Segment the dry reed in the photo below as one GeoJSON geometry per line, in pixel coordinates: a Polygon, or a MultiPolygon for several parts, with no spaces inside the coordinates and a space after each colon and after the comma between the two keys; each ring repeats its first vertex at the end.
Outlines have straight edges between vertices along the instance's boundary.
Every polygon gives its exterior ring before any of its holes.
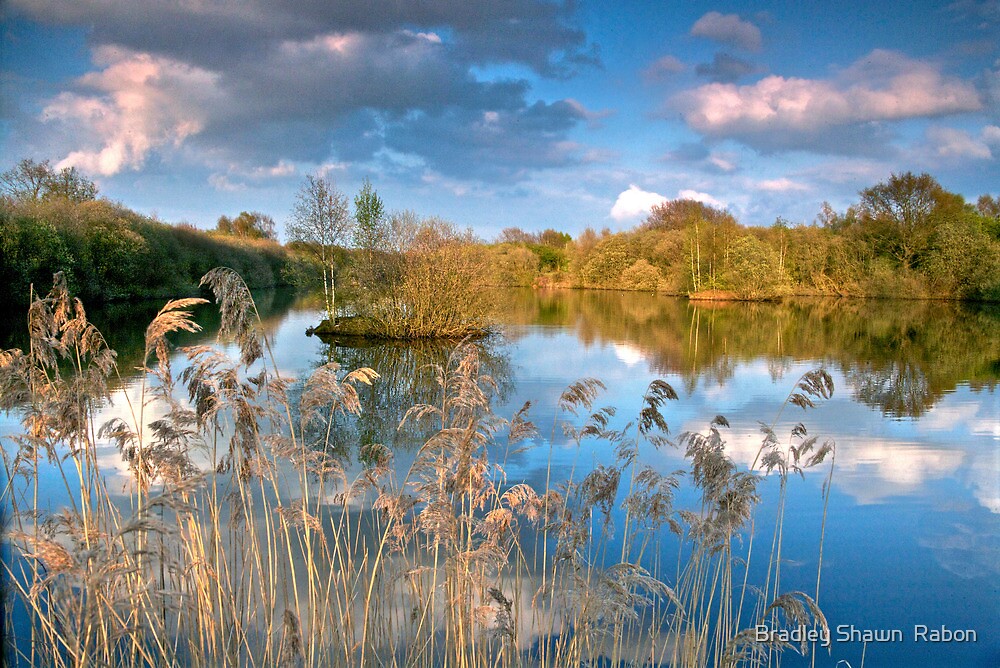
{"type": "MultiPolygon", "coordinates": [[[[827,624],[813,595],[780,592],[781,538],[788,475],[819,465],[832,450],[797,426],[786,446],[765,426],[759,471],[739,469],[725,454],[721,416],[706,431],[670,439],[664,407],[678,396],[664,380],[650,384],[637,417],[617,429],[615,409],[593,407],[604,385],[590,378],[570,386],[559,400],[561,429],[578,447],[590,439],[608,444],[615,456],[577,480],[548,477],[545,490],[506,480],[506,454],[534,446],[539,437],[525,407],[508,422],[491,411],[495,385],[472,346],[458,344],[445,364],[431,367],[437,400],[410,408],[403,421],[431,427],[407,472],[396,471],[389,448],[368,445],[358,458],[366,464],[357,474],[331,439],[341,417],[360,411],[359,388],[379,381],[376,371],[324,365],[297,386],[278,373],[249,291],[235,272],[218,268],[204,278],[220,302],[224,333],[239,346],[239,362],[209,346],[186,347],[181,371],[173,370],[172,333],[198,329],[189,310],[202,300],[169,301],[148,328],[140,398],[122,417],[97,428],[94,417],[117,373],[115,356],[58,276],[48,297],[33,299],[29,314],[30,350],[0,352],[1,409],[20,413],[24,432],[3,449],[11,541],[18,554],[3,568],[29,636],[14,637],[4,652],[13,665],[92,666],[226,665],[563,666],[609,661],[611,665],[750,665],[776,662],[784,645],[757,642],[747,628],[827,624]],[[781,477],[779,509],[764,586],[754,590],[748,585],[760,481],[770,471],[781,477]],[[114,443],[133,479],[123,495],[108,488],[97,448],[114,443]],[[690,470],[665,474],[641,463],[645,449],[682,447],[690,470]],[[64,489],[69,505],[53,513],[42,498],[54,478],[64,489]],[[686,483],[701,503],[694,509],[675,509],[675,494],[686,483]],[[667,545],[677,545],[677,563],[666,560],[667,545]]],[[[833,393],[828,374],[807,373],[787,402],[806,408],[833,393]]]]}

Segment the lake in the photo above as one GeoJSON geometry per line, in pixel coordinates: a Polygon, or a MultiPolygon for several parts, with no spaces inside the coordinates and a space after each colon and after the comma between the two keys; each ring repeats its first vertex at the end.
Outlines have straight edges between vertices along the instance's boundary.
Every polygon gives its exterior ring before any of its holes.
{"type": "MultiPolygon", "coordinates": [[[[836,443],[832,479],[828,463],[789,478],[784,509],[781,589],[814,593],[820,548],[823,560],[819,603],[831,627],[831,649],[819,649],[815,665],[911,666],[915,665],[1000,666],[1000,421],[1000,307],[939,302],[798,300],[781,304],[703,303],[647,294],[589,291],[497,291],[502,335],[479,344],[482,363],[496,385],[495,414],[509,418],[527,402],[538,432],[527,451],[503,453],[508,483],[526,482],[542,490],[552,472],[588,471],[613,462],[614,452],[600,441],[573,442],[561,428],[560,396],[570,384],[589,376],[605,384],[594,406],[615,406],[606,428],[622,429],[640,413],[647,387],[656,379],[666,380],[679,396],[662,407],[672,441],[685,432],[706,432],[718,414],[729,424],[718,427],[728,456],[744,470],[758,460],[764,422],[784,443],[799,422],[813,436],[836,443]],[[831,374],[834,396],[806,410],[785,402],[805,373],[822,368],[831,374]]],[[[342,347],[304,334],[320,318],[315,302],[283,292],[268,292],[257,300],[281,375],[300,378],[330,360],[347,369],[370,366],[383,377],[360,395],[362,415],[341,422],[333,439],[356,459],[357,443],[384,443],[395,449],[395,467],[408,467],[424,434],[417,427],[395,428],[409,406],[434,399],[426,365],[444,362],[452,346],[427,344],[342,347]]],[[[145,327],[160,304],[93,308],[88,315],[104,332],[123,370],[140,365],[145,327]]],[[[685,467],[682,447],[641,447],[640,460],[663,474],[685,467]]],[[[115,449],[108,445],[99,454],[112,491],[127,489],[131,477],[115,449]]],[[[102,408],[102,419],[124,415],[125,395],[137,401],[139,388],[134,376],[115,390],[112,405],[102,408]]],[[[182,344],[213,341],[220,319],[210,308],[197,310],[205,333],[178,337],[182,344]]],[[[778,513],[779,482],[773,474],[761,486],[760,518],[778,513]]],[[[54,479],[44,495],[53,511],[69,499],[54,479]]],[[[24,345],[14,323],[5,323],[0,348],[24,345]]],[[[14,416],[0,416],[0,436],[18,432],[14,416]]],[[[810,665],[787,651],[782,660],[789,665],[810,665]]],[[[693,502],[690,491],[680,490],[677,503],[693,502]]],[[[612,511],[620,527],[622,511],[612,511]]]]}

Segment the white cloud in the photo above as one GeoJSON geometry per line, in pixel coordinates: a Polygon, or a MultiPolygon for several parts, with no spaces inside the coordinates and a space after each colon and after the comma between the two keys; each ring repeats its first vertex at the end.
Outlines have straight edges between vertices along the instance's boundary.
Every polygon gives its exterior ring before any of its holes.
{"type": "Polygon", "coordinates": [[[231,181],[227,175],[214,173],[209,176],[208,179],[209,184],[218,191],[227,192],[237,192],[246,190],[246,184],[231,181]]]}
{"type": "Polygon", "coordinates": [[[775,179],[756,181],[756,187],[761,190],[773,192],[805,191],[809,189],[806,185],[796,182],[784,177],[775,179]]]}
{"type": "Polygon", "coordinates": [[[724,172],[731,172],[737,170],[737,165],[734,159],[726,155],[718,153],[711,153],[707,159],[709,163],[716,168],[724,172]]]}
{"type": "Polygon", "coordinates": [[[984,139],[975,138],[963,130],[945,127],[932,127],[926,132],[931,145],[934,158],[947,158],[989,160],[993,158],[991,150],[984,139]]]}
{"type": "Polygon", "coordinates": [[[296,174],[297,170],[296,166],[292,163],[283,159],[271,166],[264,166],[258,167],[253,170],[253,176],[260,178],[280,178],[296,174]]]}
{"type": "Polygon", "coordinates": [[[620,193],[610,212],[611,217],[619,222],[635,218],[641,215],[648,214],[653,206],[665,202],[667,198],[657,193],[644,191],[632,183],[628,189],[620,193]]]}
{"type": "Polygon", "coordinates": [[[697,201],[708,205],[722,209],[726,208],[726,204],[723,202],[706,193],[689,189],[679,190],[678,197],[680,199],[685,199],[697,201]]]}
{"type": "Polygon", "coordinates": [[[941,74],[936,66],[891,52],[876,50],[832,79],[809,79],[772,75],[753,84],[740,86],[730,83],[711,83],[679,94],[672,101],[691,127],[707,135],[735,137],[755,146],[769,149],[806,147],[818,141],[830,141],[830,131],[837,128],[859,127],[858,141],[869,141],[867,125],[874,122],[943,116],[981,110],[984,105],[973,83],[941,74]]]}
{"type": "Polygon", "coordinates": [[[724,15],[716,11],[712,11],[699,18],[692,27],[690,33],[693,36],[706,38],[727,45],[751,51],[757,51],[761,49],[762,39],[760,31],[753,23],[741,19],[735,14],[728,14],[724,15]]]}
{"type": "Polygon", "coordinates": [[[90,145],[70,152],[56,167],[78,167],[86,171],[103,175],[113,175],[124,169],[140,167],[153,149],[168,145],[177,145],[203,129],[209,109],[217,95],[215,74],[174,60],[102,46],[95,51],[95,61],[105,69],[86,74],[77,81],[79,86],[92,90],[92,94],[62,92],[45,106],[42,113],[43,120],[65,124],[90,145]]]}

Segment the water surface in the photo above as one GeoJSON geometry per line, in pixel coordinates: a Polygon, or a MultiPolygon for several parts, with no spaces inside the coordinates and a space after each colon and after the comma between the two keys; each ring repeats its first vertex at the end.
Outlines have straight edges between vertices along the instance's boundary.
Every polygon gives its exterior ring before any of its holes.
{"type": "MultiPolygon", "coordinates": [[[[607,386],[597,405],[615,405],[617,427],[638,414],[646,387],[657,377],[668,381],[680,396],[664,409],[672,435],[703,430],[716,415],[725,415],[730,425],[724,433],[730,457],[744,468],[754,461],[761,443],[761,421],[785,438],[799,421],[814,435],[836,442],[836,460],[826,523],[820,603],[837,638],[837,630],[901,630],[902,640],[868,645],[856,640],[834,643],[830,653],[821,651],[816,665],[861,665],[862,653],[868,666],[950,665],[955,666],[1000,665],[1000,642],[995,631],[1000,605],[1000,307],[966,307],[946,302],[805,301],[782,304],[698,304],[678,299],[635,293],[510,291],[497,293],[504,335],[482,343],[485,366],[498,385],[498,415],[509,416],[529,400],[539,433],[534,449],[508,457],[507,478],[544,488],[551,449],[555,470],[586,469],[612,458],[608,448],[570,446],[559,428],[558,395],[581,377],[597,377],[607,386]],[[821,367],[832,373],[836,388],[833,398],[806,412],[784,402],[803,373],[821,367]],[[976,631],[977,642],[916,642],[917,626],[976,631]]],[[[362,397],[363,416],[343,425],[337,439],[349,451],[360,443],[391,443],[404,466],[422,435],[418,428],[395,429],[406,408],[433,396],[427,365],[445,361],[450,345],[375,345],[359,349],[328,344],[303,334],[320,316],[314,305],[285,293],[265,293],[258,302],[282,375],[304,377],[318,365],[334,359],[346,368],[373,367],[384,379],[362,397]]],[[[827,468],[790,483],[782,589],[814,590],[827,468]]],[[[91,310],[126,370],[141,364],[143,332],[159,303],[91,310]]],[[[642,450],[643,461],[665,473],[683,467],[682,452],[669,448],[642,450]]],[[[127,379],[101,418],[124,414],[126,393],[135,400],[139,390],[134,376],[127,379]]],[[[208,308],[198,311],[206,332],[183,337],[180,344],[214,341],[218,317],[208,308]]],[[[106,470],[118,472],[109,487],[125,488],[130,477],[110,446],[100,456],[106,470]]],[[[1,346],[23,345],[14,321],[0,335],[1,346]]],[[[776,485],[769,481],[760,513],[773,511],[776,485]]],[[[0,435],[17,431],[15,418],[0,416],[0,435]]],[[[47,498],[55,510],[66,499],[55,484],[47,498]]]]}

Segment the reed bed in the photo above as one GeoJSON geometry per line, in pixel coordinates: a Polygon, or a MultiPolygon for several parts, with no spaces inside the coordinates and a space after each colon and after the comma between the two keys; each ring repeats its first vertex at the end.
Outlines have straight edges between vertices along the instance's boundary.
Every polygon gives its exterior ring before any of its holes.
{"type": "MultiPolygon", "coordinates": [[[[827,462],[827,499],[834,451],[798,425],[783,443],[772,426],[764,427],[759,462],[742,471],[724,453],[725,417],[716,417],[704,432],[669,436],[664,406],[678,397],[663,380],[650,384],[638,415],[618,429],[614,408],[595,408],[603,384],[584,378],[564,391],[548,443],[550,460],[557,429],[579,446],[592,439],[610,448],[614,457],[590,471],[552,471],[542,490],[506,477],[507,457],[543,442],[526,406],[506,420],[491,410],[494,385],[472,345],[458,345],[445,364],[431,367],[438,399],[410,408],[403,421],[431,429],[407,471],[396,470],[390,448],[366,445],[355,466],[330,442],[342,419],[360,411],[359,391],[380,379],[375,370],[326,364],[300,382],[279,374],[248,288],[234,271],[217,268],[204,277],[220,305],[224,332],[238,347],[238,361],[207,345],[184,348],[184,368],[172,369],[171,334],[199,329],[189,310],[204,299],[168,301],[147,329],[139,400],[126,407],[129,416],[96,426],[95,413],[119,374],[114,355],[58,275],[48,296],[33,299],[28,313],[30,348],[0,352],[1,408],[20,414],[24,432],[4,444],[5,502],[12,557],[2,567],[9,592],[5,657],[13,665],[90,666],[533,666],[622,665],[723,666],[777,664],[786,648],[806,654],[811,647],[758,637],[753,629],[827,628],[819,602],[822,531],[815,592],[782,591],[781,568],[786,489],[792,475],[827,462]],[[115,443],[131,475],[126,490],[110,489],[97,450],[115,443]],[[666,475],[641,462],[648,448],[679,448],[687,469],[666,475]],[[780,477],[777,517],[759,518],[760,482],[769,474],[780,477]],[[49,509],[52,479],[69,500],[64,509],[49,509]],[[674,507],[680,488],[693,490],[699,501],[691,508],[674,507]],[[772,523],[770,546],[755,545],[756,527],[772,523]],[[766,560],[764,583],[749,582],[751,563],[766,560]]],[[[785,403],[807,408],[831,395],[834,386],[823,370],[804,375],[785,403]]]]}

